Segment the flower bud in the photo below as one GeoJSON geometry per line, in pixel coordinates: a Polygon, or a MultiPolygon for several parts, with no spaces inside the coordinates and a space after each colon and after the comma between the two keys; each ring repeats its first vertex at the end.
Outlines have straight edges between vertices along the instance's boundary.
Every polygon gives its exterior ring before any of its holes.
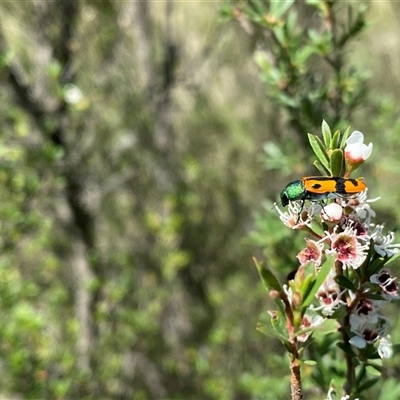
{"type": "Polygon", "coordinates": [[[368,146],[363,143],[364,137],[362,133],[358,131],[354,131],[346,141],[346,146],[344,150],[345,157],[346,171],[346,175],[348,176],[361,164],[372,154],[373,145],[371,142],[368,146]]]}

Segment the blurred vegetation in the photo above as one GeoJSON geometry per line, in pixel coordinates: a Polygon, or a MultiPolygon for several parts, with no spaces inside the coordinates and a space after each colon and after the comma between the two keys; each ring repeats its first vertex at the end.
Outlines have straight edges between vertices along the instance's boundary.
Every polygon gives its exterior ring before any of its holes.
{"type": "MultiPolygon", "coordinates": [[[[312,172],[305,170],[309,156],[301,144],[308,130],[318,134],[323,117],[333,126],[346,121],[375,143],[371,169],[364,173],[373,196],[382,195],[381,206],[389,228],[396,228],[400,213],[393,205],[399,201],[395,183],[400,166],[397,155],[399,125],[397,108],[399,71],[396,55],[399,4],[371,2],[367,17],[371,25],[343,56],[343,68],[370,72],[365,92],[355,90],[349,113],[344,116],[334,108],[326,109],[317,81],[296,75],[300,86],[290,87],[290,96],[279,99],[267,82],[260,83],[259,74],[265,64],[258,43],[263,34],[258,27],[250,36],[237,20],[227,20],[228,10],[219,3],[187,2],[90,2],[62,1],[1,3],[0,54],[0,176],[2,200],[0,207],[0,308],[3,316],[0,332],[0,397],[35,399],[251,399],[285,399],[288,395],[287,361],[278,342],[255,331],[259,317],[268,307],[251,255],[267,253],[288,264],[281,278],[290,270],[289,250],[295,246],[270,206],[288,179],[312,172]]],[[[304,29],[317,23],[317,13],[301,2],[298,12],[300,36],[304,29]]],[[[394,393],[393,381],[399,374],[397,353],[389,362],[382,393],[394,393]]],[[[400,335],[393,331],[393,342],[399,343],[400,335]]],[[[315,71],[322,61],[315,59],[315,71]]]]}

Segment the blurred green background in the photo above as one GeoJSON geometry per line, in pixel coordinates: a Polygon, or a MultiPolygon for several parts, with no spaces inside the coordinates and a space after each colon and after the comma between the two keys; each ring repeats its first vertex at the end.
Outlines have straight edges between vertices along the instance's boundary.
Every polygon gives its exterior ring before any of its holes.
{"type": "MultiPolygon", "coordinates": [[[[304,239],[283,227],[271,205],[289,180],[314,173],[305,146],[294,131],[290,113],[273,99],[256,63],[258,43],[239,19],[228,19],[221,10],[224,2],[188,1],[67,1],[0,2],[0,232],[0,399],[289,399],[289,373],[284,349],[274,337],[256,331],[257,323],[271,306],[251,258],[266,258],[274,266],[283,265],[282,280],[293,264],[304,239]]],[[[388,229],[397,229],[399,219],[400,125],[398,104],[400,97],[400,4],[396,2],[371,2],[367,14],[368,27],[346,50],[346,63],[368,77],[365,95],[347,121],[374,143],[374,152],[360,173],[369,185],[371,197],[382,196],[375,205],[378,223],[385,222],[388,229]]],[[[384,363],[384,378],[369,398],[391,399],[397,388],[399,357],[398,353],[384,363]]],[[[325,398],[307,379],[313,374],[311,366],[303,372],[308,400],[325,398]]],[[[400,343],[396,304],[386,312],[393,325],[393,342],[400,343]]],[[[314,24],[314,14],[300,14],[303,26],[314,24]]],[[[330,116],[317,114],[318,124],[311,133],[320,134],[319,124],[330,116]]]]}

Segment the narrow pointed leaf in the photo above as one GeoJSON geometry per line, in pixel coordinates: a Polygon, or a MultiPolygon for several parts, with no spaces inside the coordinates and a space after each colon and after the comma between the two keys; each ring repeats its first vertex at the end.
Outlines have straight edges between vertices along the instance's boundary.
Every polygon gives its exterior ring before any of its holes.
{"type": "Polygon", "coordinates": [[[368,363],[366,367],[367,372],[371,372],[370,373],[375,375],[379,375],[382,373],[383,367],[383,366],[376,363],[376,362],[370,363],[368,363]]]}
{"type": "Polygon", "coordinates": [[[386,259],[382,257],[379,257],[379,258],[373,261],[372,264],[368,265],[367,270],[367,272],[369,276],[377,273],[381,271],[385,265],[386,263],[386,259]]]}
{"type": "Polygon", "coordinates": [[[306,265],[299,268],[304,268],[304,276],[301,280],[301,282],[296,282],[296,280],[295,279],[295,284],[297,283],[296,288],[299,292],[301,296],[302,300],[303,299],[307,298],[309,293],[312,289],[315,283],[315,268],[313,264],[314,263],[309,263],[306,265]]]}
{"type": "Polygon", "coordinates": [[[315,160],[313,164],[321,174],[323,176],[329,176],[330,174],[330,172],[317,160],[315,160]]]}
{"type": "Polygon", "coordinates": [[[317,364],[318,363],[314,360],[306,360],[302,362],[306,365],[308,365],[313,366],[317,364]]]}
{"type": "Polygon", "coordinates": [[[366,295],[366,299],[367,298],[371,300],[373,300],[384,301],[385,299],[382,295],[370,293],[366,295]]]}
{"type": "Polygon", "coordinates": [[[340,319],[345,317],[347,313],[347,311],[345,307],[341,306],[337,308],[330,317],[331,318],[336,321],[340,319]]]}
{"type": "Polygon", "coordinates": [[[267,290],[271,290],[272,289],[276,290],[280,292],[282,291],[282,288],[278,280],[272,272],[265,266],[254,257],[253,256],[253,260],[257,268],[261,278],[267,290]]]}
{"type": "Polygon", "coordinates": [[[358,392],[360,393],[368,389],[373,386],[378,382],[379,382],[380,378],[378,377],[379,378],[374,378],[369,380],[363,384],[358,388],[358,392]]]}
{"type": "Polygon", "coordinates": [[[291,6],[294,2],[294,0],[282,0],[278,1],[274,1],[270,2],[270,12],[272,16],[276,18],[280,18],[291,6]]]}
{"type": "Polygon", "coordinates": [[[323,120],[322,125],[322,135],[324,140],[325,146],[326,150],[327,149],[331,148],[331,142],[332,138],[331,131],[329,126],[325,120],[323,120]]]}
{"type": "Polygon", "coordinates": [[[350,356],[352,357],[356,356],[355,355],[350,345],[342,342],[338,342],[337,345],[340,349],[350,356]]]}
{"type": "Polygon", "coordinates": [[[342,137],[341,142],[340,148],[343,149],[345,148],[346,142],[347,139],[350,131],[350,126],[349,126],[344,133],[342,137]]]}
{"type": "Polygon", "coordinates": [[[335,280],[338,284],[340,287],[354,291],[356,290],[356,288],[352,282],[346,277],[343,275],[337,275],[335,278],[335,280]]]}
{"type": "Polygon", "coordinates": [[[343,175],[342,174],[344,165],[344,160],[343,151],[339,149],[336,149],[332,151],[330,159],[331,170],[332,176],[338,177],[343,175]]]}
{"type": "Polygon", "coordinates": [[[389,258],[385,258],[385,263],[383,264],[387,265],[391,263],[397,259],[399,256],[400,258],[400,252],[398,253],[397,253],[391,257],[389,258]]]}
{"type": "Polygon", "coordinates": [[[340,148],[339,145],[340,136],[340,132],[338,129],[333,135],[331,143],[331,149],[335,149],[340,148]]]}
{"type": "Polygon", "coordinates": [[[271,322],[273,327],[279,338],[284,344],[289,341],[289,337],[286,325],[286,321],[283,317],[279,316],[278,318],[271,318],[271,322]]]}
{"type": "Polygon", "coordinates": [[[334,258],[330,255],[325,262],[324,262],[319,271],[316,277],[313,285],[307,296],[303,301],[303,305],[302,305],[305,309],[311,303],[315,296],[318,290],[326,278],[334,263],[334,258]]]}
{"type": "Polygon", "coordinates": [[[312,148],[314,152],[318,159],[327,170],[329,170],[330,165],[329,164],[329,158],[325,150],[324,146],[322,142],[317,136],[310,134],[308,134],[309,141],[312,148]]]}

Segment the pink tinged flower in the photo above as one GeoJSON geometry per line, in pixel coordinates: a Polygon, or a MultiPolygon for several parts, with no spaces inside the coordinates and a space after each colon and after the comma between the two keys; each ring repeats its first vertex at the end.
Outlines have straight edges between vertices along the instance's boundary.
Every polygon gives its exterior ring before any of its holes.
{"type": "Polygon", "coordinates": [[[343,235],[338,236],[336,240],[332,244],[332,249],[336,252],[337,256],[337,260],[345,264],[350,262],[358,258],[357,245],[357,239],[353,236],[343,235]]]}
{"type": "Polygon", "coordinates": [[[377,284],[381,287],[383,293],[382,294],[387,300],[398,299],[399,297],[398,289],[398,285],[395,277],[392,277],[388,270],[382,270],[379,274],[375,274],[370,277],[370,282],[377,284]]]}
{"type": "Polygon", "coordinates": [[[346,141],[346,146],[344,150],[346,162],[358,165],[365,161],[372,154],[373,144],[370,142],[368,146],[364,144],[364,135],[358,131],[354,131],[346,141]]]}
{"type": "Polygon", "coordinates": [[[271,319],[277,319],[278,317],[278,313],[275,311],[268,311],[269,315],[270,315],[271,319]]]}
{"type": "Polygon", "coordinates": [[[336,228],[333,234],[330,234],[331,242],[331,249],[326,251],[327,254],[336,254],[336,261],[340,261],[343,265],[343,269],[349,266],[355,269],[361,266],[364,261],[366,257],[366,252],[369,248],[369,244],[367,243],[363,245],[358,241],[358,237],[355,230],[351,226],[347,226],[343,232],[336,234],[336,228]]]}
{"type": "Polygon", "coordinates": [[[342,293],[339,286],[334,279],[335,274],[332,270],[329,274],[317,292],[316,297],[320,304],[320,306],[312,308],[317,311],[321,311],[323,315],[328,316],[332,315],[335,310],[342,304],[346,304],[341,300],[342,293]]]}
{"type": "Polygon", "coordinates": [[[380,316],[378,312],[381,306],[387,302],[380,300],[372,300],[363,298],[359,301],[354,309],[353,314],[361,318],[359,321],[363,321],[363,318],[369,321],[369,323],[374,324],[378,323],[380,316]]]}
{"type": "Polygon", "coordinates": [[[318,315],[312,316],[305,314],[301,323],[300,328],[300,333],[297,337],[300,342],[305,342],[312,333],[314,328],[322,324],[324,320],[324,318],[318,315]]]}
{"type": "Polygon", "coordinates": [[[367,299],[362,299],[357,305],[355,309],[356,314],[361,315],[366,315],[371,314],[374,310],[373,302],[367,299]]]}
{"type": "Polygon", "coordinates": [[[323,290],[318,293],[317,297],[322,307],[318,307],[318,311],[320,309],[324,315],[329,316],[333,314],[333,313],[336,309],[341,304],[340,297],[340,291],[338,290],[323,290]]]}
{"type": "Polygon", "coordinates": [[[367,239],[369,240],[368,234],[368,230],[363,223],[359,222],[359,221],[354,219],[351,217],[347,217],[343,218],[340,224],[341,228],[345,229],[350,226],[353,230],[355,235],[359,238],[367,239]]]}
{"type": "Polygon", "coordinates": [[[302,250],[302,251],[298,253],[297,257],[301,265],[304,265],[310,262],[313,262],[316,267],[319,267],[321,264],[323,244],[315,241],[313,240],[308,239],[307,241],[306,239],[306,248],[302,250]]]}
{"type": "Polygon", "coordinates": [[[311,228],[311,222],[315,214],[318,213],[321,208],[320,204],[302,205],[302,202],[296,202],[289,202],[288,206],[287,211],[283,212],[279,208],[277,203],[274,204],[275,209],[278,211],[280,219],[284,224],[286,226],[292,229],[301,229],[307,226],[311,228]]]}
{"type": "Polygon", "coordinates": [[[393,232],[389,232],[387,235],[383,235],[383,231],[384,225],[377,225],[374,229],[370,235],[370,237],[373,241],[375,250],[380,256],[385,257],[391,257],[396,254],[400,251],[400,244],[392,244],[395,237],[393,232]]]}

